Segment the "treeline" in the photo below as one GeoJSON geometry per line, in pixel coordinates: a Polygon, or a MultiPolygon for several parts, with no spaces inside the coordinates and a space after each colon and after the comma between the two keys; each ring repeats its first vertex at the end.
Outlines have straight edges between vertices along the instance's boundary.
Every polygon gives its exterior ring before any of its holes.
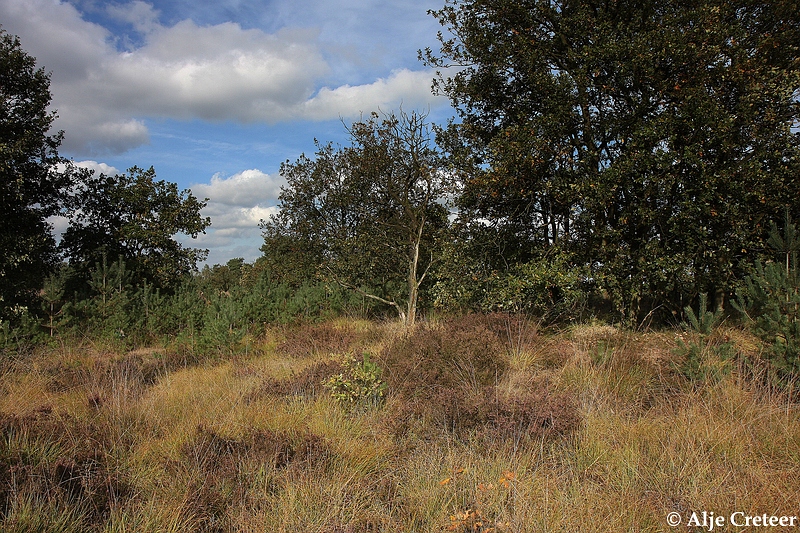
{"type": "Polygon", "coordinates": [[[171,290],[165,290],[145,280],[137,280],[133,269],[120,259],[113,263],[104,260],[91,269],[86,292],[81,295],[67,292],[74,269],[66,264],[48,279],[40,292],[39,305],[22,313],[13,325],[5,321],[0,332],[0,348],[43,343],[101,341],[121,349],[166,344],[193,356],[237,353],[247,349],[247,344],[264,332],[266,326],[328,319],[344,316],[368,317],[375,311],[370,303],[351,291],[322,283],[306,282],[294,286],[273,278],[258,264],[247,264],[241,259],[230,260],[227,264],[204,268],[201,272],[187,276],[171,290]]]}
{"type": "Polygon", "coordinates": [[[347,146],[319,143],[315,154],[284,163],[279,213],[262,222],[264,255],[251,266],[239,261],[192,273],[204,252],[181,247],[172,239],[177,232],[196,235],[210,224],[198,214],[205,203],[155,178],[154,171],[134,168],[124,176],[90,176],[57,157],[58,136],[49,136],[47,78],[5,33],[3,52],[24,67],[7,67],[4,80],[38,88],[37,113],[17,117],[23,96],[5,100],[6,123],[4,147],[3,308],[4,327],[29,320],[46,334],[76,325],[77,330],[183,336],[208,328],[236,338],[269,321],[318,318],[345,313],[371,316],[392,314],[412,326],[419,312],[507,311],[533,314],[551,322],[597,317],[633,326],[671,324],[721,310],[750,323],[789,368],[797,367],[798,309],[797,252],[800,246],[793,221],[800,217],[800,19],[796,2],[785,0],[765,4],[740,1],[574,2],[449,0],[433,15],[441,22],[440,49],[420,51],[421,60],[438,72],[432,90],[449,98],[459,116],[446,125],[431,125],[425,112],[373,113],[347,127],[351,142],[347,146]],[[46,232],[45,218],[57,212],[69,213],[71,225],[58,249],[46,232]],[[14,155],[24,140],[36,149],[14,155]],[[53,293],[41,284],[52,271],[53,293]],[[68,264],[57,269],[59,252],[68,264]]]}

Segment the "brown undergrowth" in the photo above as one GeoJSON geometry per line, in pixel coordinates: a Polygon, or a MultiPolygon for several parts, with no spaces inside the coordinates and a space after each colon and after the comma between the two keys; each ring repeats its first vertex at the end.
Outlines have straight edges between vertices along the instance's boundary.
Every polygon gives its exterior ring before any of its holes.
{"type": "Polygon", "coordinates": [[[509,347],[502,336],[507,330],[497,315],[486,317],[475,315],[430,326],[422,326],[409,336],[398,339],[385,348],[381,360],[386,369],[390,400],[385,421],[387,429],[394,437],[435,438],[445,432],[460,438],[476,433],[490,439],[518,439],[526,437],[564,436],[577,427],[579,420],[575,402],[568,395],[553,391],[545,380],[533,384],[516,396],[503,391],[500,385],[508,380],[510,374],[509,347]]]}
{"type": "Polygon", "coordinates": [[[714,369],[691,381],[685,373],[687,333],[672,331],[637,333],[606,325],[582,325],[550,332],[521,317],[496,314],[453,318],[420,324],[410,333],[388,324],[343,320],[271,331],[248,355],[230,359],[191,357],[169,347],[124,353],[81,346],[45,349],[3,360],[0,383],[0,530],[11,532],[138,532],[142,531],[367,533],[372,532],[580,531],[601,526],[604,531],[666,531],[666,514],[677,511],[685,522],[693,512],[793,515],[800,492],[800,412],[790,393],[769,387],[757,340],[734,328],[713,332],[729,348],[701,352],[700,368],[714,369]],[[357,407],[341,405],[323,384],[333,375],[346,384],[349,362],[363,360],[364,353],[382,369],[376,376],[387,384],[381,401],[357,407]]]}

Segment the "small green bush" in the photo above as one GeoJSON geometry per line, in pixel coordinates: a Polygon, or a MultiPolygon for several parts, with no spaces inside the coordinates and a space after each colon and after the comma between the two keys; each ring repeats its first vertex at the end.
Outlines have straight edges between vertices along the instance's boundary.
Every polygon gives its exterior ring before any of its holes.
{"type": "Polygon", "coordinates": [[[718,342],[713,339],[712,334],[722,321],[723,313],[721,308],[713,312],[708,310],[707,294],[701,294],[699,298],[699,308],[697,313],[688,305],[684,310],[687,320],[682,323],[682,327],[688,332],[699,338],[699,342],[695,339],[690,340],[688,344],[679,338],[675,353],[681,356],[681,360],[677,365],[677,371],[692,383],[712,383],[718,381],[731,372],[731,361],[736,354],[730,342],[718,342]]]}
{"type": "Polygon", "coordinates": [[[370,355],[364,351],[362,360],[352,357],[345,363],[343,372],[332,376],[324,382],[324,386],[330,391],[332,397],[349,408],[356,406],[376,406],[382,404],[387,384],[381,379],[382,368],[370,360],[370,355]]]}
{"type": "Polygon", "coordinates": [[[797,251],[800,246],[797,228],[786,218],[783,235],[779,232],[777,226],[773,223],[768,244],[780,254],[781,260],[764,264],[756,261],[754,274],[745,278],[744,283],[737,292],[737,298],[732,304],[742,315],[754,333],[762,339],[767,346],[766,354],[770,363],[777,372],[779,380],[785,384],[800,375],[800,278],[797,267],[797,251]]]}

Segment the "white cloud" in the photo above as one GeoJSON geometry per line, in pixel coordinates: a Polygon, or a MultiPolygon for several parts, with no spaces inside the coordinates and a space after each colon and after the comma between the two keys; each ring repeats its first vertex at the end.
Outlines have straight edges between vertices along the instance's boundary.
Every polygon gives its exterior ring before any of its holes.
{"type": "Polygon", "coordinates": [[[267,203],[276,204],[280,192],[280,188],[284,181],[280,175],[271,175],[264,173],[257,169],[250,169],[226,178],[218,174],[213,175],[209,184],[196,184],[191,187],[194,194],[199,197],[207,197],[215,204],[230,206],[251,207],[267,203]]]}
{"type": "Polygon", "coordinates": [[[52,232],[56,240],[56,242],[60,242],[64,232],[66,231],[69,225],[69,218],[59,215],[54,215],[46,219],[46,223],[50,225],[52,229],[52,232]]]}
{"type": "Polygon", "coordinates": [[[303,104],[303,113],[307,118],[321,120],[329,118],[337,113],[344,117],[355,117],[362,113],[383,109],[388,111],[401,103],[407,108],[419,108],[432,102],[431,86],[434,75],[433,71],[413,71],[406,69],[393,71],[388,78],[381,78],[370,84],[354,86],[346,85],[333,89],[326,87],[321,89],[318,94],[303,104]]]}
{"type": "Polygon", "coordinates": [[[93,160],[87,160],[75,162],[75,165],[80,168],[88,169],[94,171],[96,175],[103,174],[110,176],[121,174],[120,170],[116,168],[105,163],[98,162],[93,160]]]}
{"type": "Polygon", "coordinates": [[[187,241],[188,246],[212,249],[207,262],[211,264],[223,263],[232,257],[244,257],[250,262],[259,255],[259,248],[263,242],[259,222],[278,212],[277,204],[280,187],[284,182],[282,176],[266,174],[257,169],[246,170],[229,177],[223,177],[218,174],[213,176],[208,183],[191,185],[192,193],[199,198],[209,198],[207,205],[202,211],[202,215],[211,217],[211,225],[205,235],[201,235],[195,240],[187,241]]]}
{"type": "Polygon", "coordinates": [[[128,4],[113,4],[106,7],[106,12],[115,19],[131,24],[137,31],[144,33],[148,33],[154,30],[158,27],[158,19],[159,13],[153,6],[140,0],[136,0],[128,4]]]}
{"type": "Polygon", "coordinates": [[[107,105],[131,114],[185,119],[198,118],[209,120],[274,121],[291,118],[291,109],[312,94],[315,80],[326,73],[327,67],[314,43],[315,34],[304,30],[282,30],[272,36],[257,30],[244,30],[235,23],[227,23],[209,27],[200,27],[187,20],[169,28],[159,28],[147,36],[147,44],[136,51],[119,55],[114,62],[106,66],[104,83],[94,96],[107,105]]]}
{"type": "Polygon", "coordinates": [[[111,49],[108,43],[112,36],[106,29],[98,25],[85,22],[78,11],[72,5],[52,0],[4,0],[0,5],[0,19],[4,30],[20,37],[22,48],[38,59],[36,65],[52,72],[52,85],[58,86],[61,90],[73,83],[83,85],[92,74],[95,64],[105,60],[111,49]]]}
{"type": "Polygon", "coordinates": [[[99,25],[85,20],[72,5],[54,0],[3,0],[0,4],[0,18],[6,31],[20,36],[23,48],[37,58],[37,63],[52,71],[51,92],[60,117],[55,127],[67,131],[63,149],[81,154],[121,153],[150,141],[144,118],[163,118],[272,123],[297,119],[325,120],[396,106],[418,107],[433,102],[430,87],[431,71],[397,70],[386,78],[362,85],[318,88],[333,71],[321,48],[318,29],[283,28],[273,33],[244,28],[232,22],[202,27],[187,19],[169,27],[158,22],[158,12],[148,3],[137,1],[108,8],[108,14],[131,25],[140,33],[142,45],[131,49],[117,50],[115,36],[99,25]]]}
{"type": "Polygon", "coordinates": [[[150,144],[149,132],[144,122],[139,119],[115,118],[115,111],[109,111],[88,106],[64,105],[59,107],[58,101],[54,100],[53,105],[58,111],[59,118],[55,124],[56,129],[65,130],[65,140],[63,146],[64,150],[83,155],[95,156],[105,154],[120,154],[137,147],[150,144]]]}
{"type": "Polygon", "coordinates": [[[258,230],[258,226],[261,220],[266,220],[273,214],[278,213],[278,208],[274,206],[263,206],[243,207],[227,206],[222,208],[217,204],[209,203],[207,207],[203,210],[203,214],[212,218],[212,226],[215,232],[225,235],[234,233],[234,230],[246,230],[252,228],[258,230]]]}

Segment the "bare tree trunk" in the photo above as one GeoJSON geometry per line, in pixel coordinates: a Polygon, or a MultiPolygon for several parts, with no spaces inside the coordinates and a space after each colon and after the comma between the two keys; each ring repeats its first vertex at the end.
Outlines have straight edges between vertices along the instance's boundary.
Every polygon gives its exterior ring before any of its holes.
{"type": "Polygon", "coordinates": [[[413,327],[415,323],[419,292],[419,288],[427,274],[430,267],[433,262],[432,258],[422,275],[418,275],[420,252],[420,248],[426,219],[423,215],[420,219],[413,238],[413,242],[410,247],[409,269],[408,276],[408,299],[407,308],[406,327],[409,328],[413,327]]]}
{"type": "Polygon", "coordinates": [[[418,239],[413,245],[412,250],[412,256],[409,262],[408,283],[408,296],[406,322],[406,328],[413,327],[415,322],[418,296],[418,291],[420,282],[417,278],[417,271],[419,259],[419,250],[420,244],[418,239]]]}

